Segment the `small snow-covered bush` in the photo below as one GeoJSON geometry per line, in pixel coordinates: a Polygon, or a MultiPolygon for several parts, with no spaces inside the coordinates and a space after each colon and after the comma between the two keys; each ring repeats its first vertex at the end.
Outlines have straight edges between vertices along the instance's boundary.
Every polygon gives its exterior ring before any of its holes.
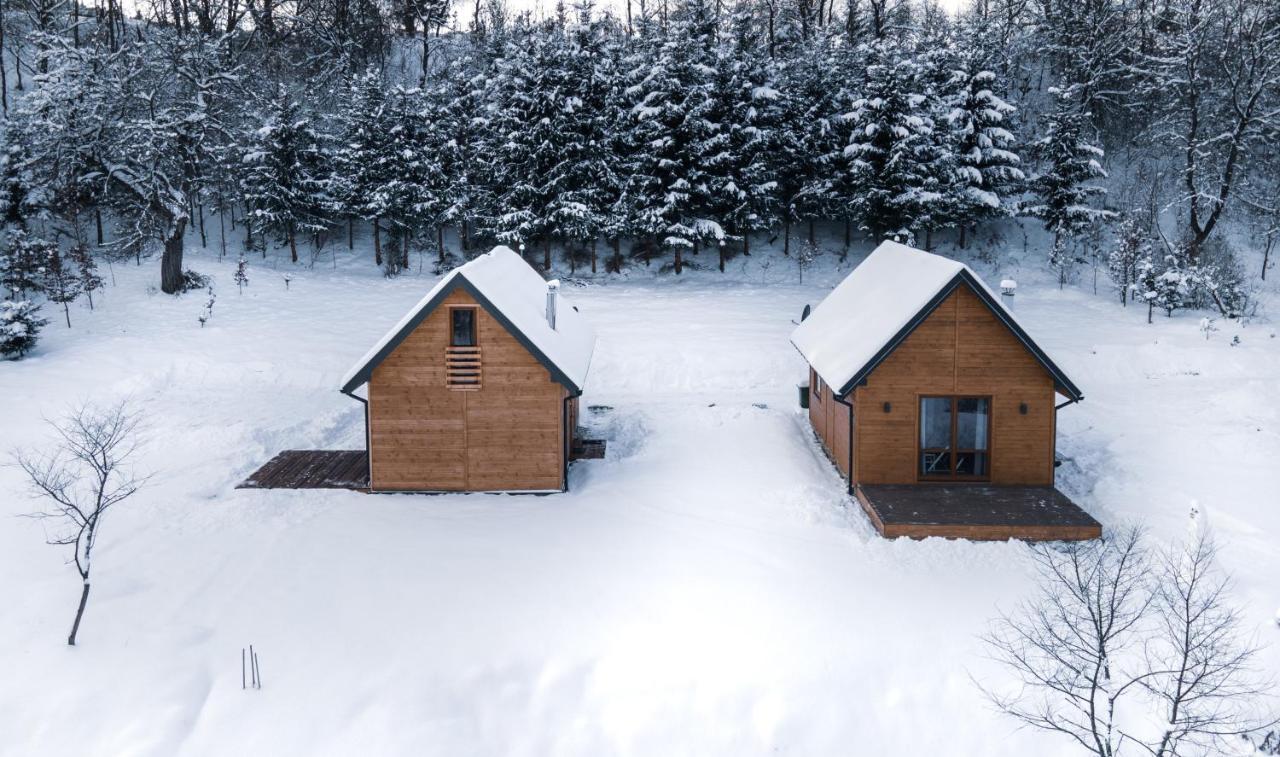
{"type": "Polygon", "coordinates": [[[185,292],[209,289],[211,281],[209,276],[202,274],[190,269],[186,269],[183,273],[183,281],[181,291],[185,292]]]}
{"type": "Polygon", "coordinates": [[[5,300],[0,303],[0,354],[8,358],[19,359],[32,349],[36,343],[40,329],[47,324],[46,320],[39,317],[40,307],[26,300],[5,300]]]}

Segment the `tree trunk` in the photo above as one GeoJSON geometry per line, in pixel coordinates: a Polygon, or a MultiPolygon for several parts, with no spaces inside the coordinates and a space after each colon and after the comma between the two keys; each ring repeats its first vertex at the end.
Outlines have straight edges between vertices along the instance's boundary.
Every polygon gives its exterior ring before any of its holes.
{"type": "Polygon", "coordinates": [[[544,238],[544,271],[550,271],[552,262],[551,257],[551,239],[549,235],[544,238]]]}
{"type": "Polygon", "coordinates": [[[290,249],[291,259],[292,263],[298,263],[298,258],[296,242],[296,233],[293,225],[291,222],[288,227],[288,241],[290,249]]]}
{"type": "Polygon", "coordinates": [[[169,237],[165,239],[161,264],[161,290],[167,294],[174,294],[182,292],[183,282],[183,266],[185,219],[175,222],[169,237]]]}
{"type": "Polygon", "coordinates": [[[784,217],[784,256],[789,256],[790,230],[790,217],[784,217]]]}
{"type": "Polygon", "coordinates": [[[718,257],[718,266],[721,273],[725,273],[725,248],[723,243],[719,244],[718,257]]]}
{"type": "Polygon", "coordinates": [[[201,248],[207,248],[207,240],[203,204],[202,202],[197,205],[198,219],[198,227],[201,239],[201,248]]]}
{"type": "Polygon", "coordinates": [[[401,261],[401,268],[407,271],[410,267],[410,247],[411,235],[410,230],[406,227],[403,231],[401,261]]]}
{"type": "Polygon", "coordinates": [[[852,223],[850,219],[846,219],[844,226],[844,247],[846,254],[851,245],[852,223]]]}
{"type": "Polygon", "coordinates": [[[373,220],[373,236],[375,252],[375,264],[380,267],[383,262],[382,257],[380,233],[380,219],[376,217],[373,220]]]}
{"type": "Polygon", "coordinates": [[[104,232],[102,220],[101,209],[96,207],[95,209],[96,242],[99,247],[103,245],[105,241],[104,236],[104,232]]]}
{"type": "Polygon", "coordinates": [[[816,246],[815,219],[810,218],[808,226],[808,241],[811,246],[816,246]]]}
{"type": "Polygon", "coordinates": [[[348,246],[349,250],[354,250],[354,219],[350,216],[348,219],[348,246]]]}
{"type": "Polygon", "coordinates": [[[81,596],[71,631],[68,638],[68,645],[73,646],[75,645],[77,633],[88,599],[90,588],[90,582],[86,579],[83,583],[83,587],[81,596]]]}
{"type": "Polygon", "coordinates": [[[966,225],[962,223],[959,229],[959,238],[958,243],[960,248],[965,250],[966,246],[966,225]]]}
{"type": "MultiPolygon", "coordinates": [[[[590,254],[591,270],[592,274],[597,273],[597,239],[593,237],[591,241],[591,250],[590,254]]],[[[1265,278],[1265,258],[1264,260],[1264,280],[1265,278]]]]}
{"type": "Polygon", "coordinates": [[[682,248],[679,244],[674,247],[674,272],[678,275],[682,273],[683,261],[682,252],[682,248]]]}
{"type": "Polygon", "coordinates": [[[444,230],[444,225],[442,223],[437,226],[438,262],[442,265],[445,261],[444,230]]]}
{"type": "Polygon", "coordinates": [[[743,238],[743,253],[744,257],[750,257],[749,234],[744,233],[743,238]]]}

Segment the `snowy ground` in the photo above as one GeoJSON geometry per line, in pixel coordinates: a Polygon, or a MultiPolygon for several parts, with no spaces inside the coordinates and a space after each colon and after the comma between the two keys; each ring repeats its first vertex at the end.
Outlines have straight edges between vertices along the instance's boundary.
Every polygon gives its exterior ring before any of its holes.
{"type": "MultiPolygon", "coordinates": [[[[1028,562],[1024,545],[880,539],[850,502],[796,409],[794,386],[804,367],[786,338],[803,304],[818,301],[842,272],[826,264],[811,286],[783,266],[654,283],[647,275],[567,290],[600,334],[584,404],[609,407],[584,419],[610,441],[608,460],[575,464],[567,496],[370,496],[345,492],[236,491],[233,485],[281,448],[358,448],[363,430],[360,405],[337,393],[338,378],[435,280],[425,275],[384,282],[361,261],[296,273],[288,291],[278,274],[258,264],[242,297],[231,283],[232,263],[197,257],[193,266],[218,276],[218,301],[209,327],[196,323],[205,297],[148,294],[156,268],[120,267],[96,314],[74,310],[72,331],[53,322],[37,357],[0,365],[1,446],[38,444],[44,437],[41,416],[55,416],[76,399],[134,398],[146,411],[149,441],[140,462],[158,475],[145,491],[117,512],[103,535],[80,647],[63,645],[79,587],[61,552],[43,544],[41,524],[12,516],[32,509],[12,468],[0,474],[0,755],[439,754],[443,755],[1068,754],[1068,744],[1013,728],[978,697],[969,676],[992,676],[975,637],[995,612],[1028,591],[1028,562]],[[260,652],[265,689],[240,691],[240,649],[251,642],[260,652]]],[[[1190,502],[1198,499],[1214,528],[1270,670],[1280,672],[1280,636],[1271,617],[1280,603],[1280,340],[1268,320],[1226,326],[1205,342],[1193,314],[1155,324],[1085,292],[1024,285],[1019,314],[1085,391],[1086,401],[1061,413],[1060,485],[1106,524],[1145,521],[1162,540],[1182,535],[1190,502]]]]}

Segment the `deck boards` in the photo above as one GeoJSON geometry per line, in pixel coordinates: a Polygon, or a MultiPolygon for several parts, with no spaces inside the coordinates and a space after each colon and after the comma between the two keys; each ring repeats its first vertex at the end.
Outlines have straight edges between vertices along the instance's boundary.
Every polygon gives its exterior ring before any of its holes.
{"type": "Polygon", "coordinates": [[[1062,493],[1051,487],[997,486],[945,486],[925,485],[859,485],[856,492],[858,500],[881,534],[887,537],[906,536],[916,538],[934,536],[980,540],[1024,539],[1029,540],[1078,540],[1100,538],[1100,523],[1062,493]]]}
{"type": "Polygon", "coordinates": [[[236,488],[341,489],[368,490],[368,465],[366,452],[362,450],[287,450],[278,454],[246,479],[236,488]]]}

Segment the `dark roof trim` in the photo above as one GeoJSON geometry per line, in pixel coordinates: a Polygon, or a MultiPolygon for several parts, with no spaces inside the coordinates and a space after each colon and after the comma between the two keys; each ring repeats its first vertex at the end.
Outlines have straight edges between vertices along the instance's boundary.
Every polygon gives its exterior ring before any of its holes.
{"type": "Polygon", "coordinates": [[[450,293],[459,288],[464,290],[500,324],[549,371],[553,380],[563,385],[574,395],[580,395],[582,390],[557,366],[487,298],[460,272],[431,299],[422,306],[397,334],[373,356],[347,384],[342,387],[341,392],[348,393],[369,381],[375,368],[380,364],[429,316],[450,293]]]}
{"type": "Polygon", "coordinates": [[[1084,397],[1079,389],[1018,324],[984,286],[966,269],[961,271],[945,286],[896,334],[877,352],[874,357],[839,390],[838,395],[844,397],[860,384],[865,383],[870,373],[892,354],[911,333],[941,305],[944,300],[962,284],[966,285],[1015,336],[1049,373],[1054,380],[1056,389],[1071,400],[1080,401],[1084,397]]]}

